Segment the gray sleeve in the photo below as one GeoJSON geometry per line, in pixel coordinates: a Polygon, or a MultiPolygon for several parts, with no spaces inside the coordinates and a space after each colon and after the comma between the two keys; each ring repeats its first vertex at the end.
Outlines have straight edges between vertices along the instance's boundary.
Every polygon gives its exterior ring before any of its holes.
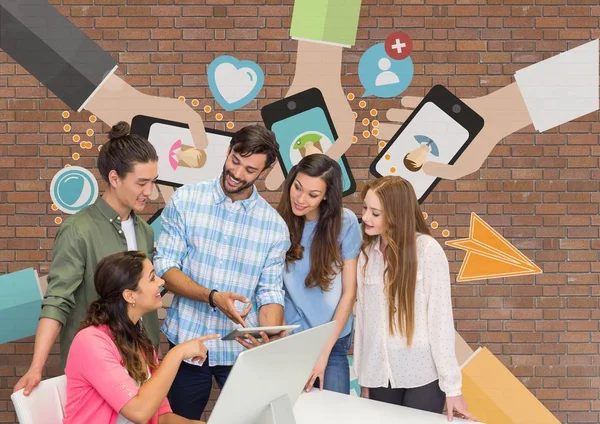
{"type": "Polygon", "coordinates": [[[64,16],[45,0],[0,0],[0,48],[41,82],[58,97],[74,110],[79,110],[99,85],[115,68],[117,62],[64,16]]]}

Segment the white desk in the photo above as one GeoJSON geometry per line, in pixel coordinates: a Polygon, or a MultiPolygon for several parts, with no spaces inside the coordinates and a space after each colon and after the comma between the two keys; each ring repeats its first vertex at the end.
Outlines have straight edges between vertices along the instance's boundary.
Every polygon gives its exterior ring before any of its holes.
{"type": "MultiPolygon", "coordinates": [[[[298,424],[365,424],[369,423],[386,424],[398,423],[407,424],[448,424],[447,416],[385,403],[348,395],[314,389],[309,393],[302,394],[298,399],[294,407],[294,413],[298,424]]],[[[473,422],[454,417],[453,423],[468,423],[473,424],[473,422]]]]}

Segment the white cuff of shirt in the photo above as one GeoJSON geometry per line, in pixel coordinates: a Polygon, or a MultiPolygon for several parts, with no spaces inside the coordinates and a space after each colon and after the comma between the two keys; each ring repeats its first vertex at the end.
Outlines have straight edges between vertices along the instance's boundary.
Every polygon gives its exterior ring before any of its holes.
{"type": "Polygon", "coordinates": [[[456,390],[453,390],[449,391],[446,393],[446,397],[453,397],[462,395],[462,393],[460,389],[456,390]]]}
{"type": "Polygon", "coordinates": [[[103,80],[101,82],[90,95],[83,103],[78,109],[77,112],[81,112],[85,107],[89,101],[99,90],[106,82],[111,75],[118,69],[118,65],[116,65],[113,69],[106,73],[103,80]]]}
{"type": "Polygon", "coordinates": [[[349,48],[352,46],[348,45],[331,42],[324,41],[320,40],[316,40],[304,38],[296,37],[290,37],[294,40],[299,41],[304,41],[313,43],[329,45],[342,47],[343,48],[349,48]]]}
{"type": "Polygon", "coordinates": [[[541,132],[570,121],[599,109],[599,40],[597,39],[583,45],[517,71],[515,77],[535,129],[541,132]]]}

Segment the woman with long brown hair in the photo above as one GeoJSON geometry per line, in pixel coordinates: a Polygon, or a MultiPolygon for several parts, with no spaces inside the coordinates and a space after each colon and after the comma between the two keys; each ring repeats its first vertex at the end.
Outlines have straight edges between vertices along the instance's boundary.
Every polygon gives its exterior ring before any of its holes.
{"type": "Polygon", "coordinates": [[[461,372],[455,356],[454,332],[448,261],[441,246],[431,235],[421,211],[413,188],[409,182],[400,177],[386,176],[366,185],[362,190],[363,208],[363,240],[358,266],[358,283],[354,356],[355,368],[363,397],[442,414],[445,404],[450,422],[455,410],[464,417],[471,418],[461,393],[461,372]]]}
{"type": "Polygon", "coordinates": [[[352,339],[353,319],[351,315],[356,296],[356,266],[361,244],[361,234],[357,218],[353,212],[342,207],[342,173],[338,163],[324,154],[312,154],[304,158],[292,168],[284,184],[284,189],[278,208],[290,231],[291,246],[287,253],[283,280],[286,293],[284,313],[286,324],[300,324],[299,332],[334,320],[337,324],[313,371],[305,389],[318,385],[322,389],[349,394],[350,388],[349,367],[347,355],[352,339]]]}
{"type": "Polygon", "coordinates": [[[151,342],[144,329],[141,317],[163,306],[159,290],[165,281],[156,276],[152,264],[141,251],[127,251],[110,255],[99,262],[94,275],[94,282],[99,298],[90,305],[87,315],[74,339],[69,351],[65,371],[67,379],[67,399],[63,424],[87,423],[128,424],[132,423],[169,424],[200,423],[173,414],[166,397],[181,362],[186,359],[204,361],[208,352],[202,341],[218,337],[218,335],[204,336],[179,345],[169,351],[159,366],[156,353],[151,342]]]}

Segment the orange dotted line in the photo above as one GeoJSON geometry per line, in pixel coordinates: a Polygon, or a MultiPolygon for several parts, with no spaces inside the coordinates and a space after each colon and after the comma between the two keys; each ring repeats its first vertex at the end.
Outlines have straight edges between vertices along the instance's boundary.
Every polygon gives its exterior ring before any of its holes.
{"type": "MultiPolygon", "coordinates": [[[[361,120],[363,126],[368,127],[362,131],[362,138],[368,138],[372,136],[378,137],[380,131],[377,127],[379,126],[379,121],[375,119],[372,120],[366,117],[361,120]]],[[[373,108],[369,110],[369,117],[375,118],[378,114],[378,110],[373,108]]],[[[367,106],[367,100],[359,100],[358,105],[361,109],[365,109],[367,106]]],[[[348,93],[346,97],[350,102],[356,99],[355,93],[348,93]]],[[[355,110],[353,114],[354,119],[357,120],[359,116],[355,110]]],[[[358,137],[354,136],[352,139],[352,143],[356,143],[358,141],[358,137]]]]}
{"type": "MultiPolygon", "coordinates": [[[[432,221],[430,225],[432,229],[438,229],[439,225],[439,224],[436,220],[432,221]]],[[[445,237],[449,237],[450,233],[451,232],[447,229],[443,229],[445,230],[442,230],[442,236],[445,237]]],[[[423,217],[426,221],[428,219],[428,215],[427,212],[422,212],[423,216],[423,217]]]]}
{"type": "MultiPolygon", "coordinates": [[[[72,137],[73,142],[78,143],[81,149],[87,150],[91,150],[93,146],[92,142],[88,140],[82,141],[80,135],[74,134],[72,137]]],[[[63,125],[63,131],[67,133],[71,132],[73,128],[71,124],[67,123],[63,125]]],[[[86,135],[91,138],[96,132],[91,128],[86,129],[86,135]]],[[[76,161],[80,159],[81,157],[80,153],[74,152],[71,156],[72,159],[76,161]]],[[[62,111],[61,115],[63,119],[67,119],[71,116],[69,111],[62,111]]],[[[98,119],[95,115],[90,115],[88,119],[90,123],[96,123],[98,119]]],[[[98,146],[98,150],[100,150],[102,146],[98,146]]],[[[71,166],[68,164],[64,167],[71,166]]]]}
{"type": "MultiPolygon", "coordinates": [[[[206,105],[202,107],[203,112],[207,114],[213,112],[213,108],[210,105],[206,105]]],[[[190,104],[194,107],[199,107],[201,102],[197,99],[192,99],[190,104]]],[[[215,114],[215,119],[218,121],[222,121],[224,118],[223,114],[219,112],[215,114]]],[[[232,130],[235,126],[234,122],[230,121],[229,120],[226,124],[226,128],[232,130]]],[[[186,100],[184,96],[179,96],[178,100],[186,102],[186,100]]]]}

